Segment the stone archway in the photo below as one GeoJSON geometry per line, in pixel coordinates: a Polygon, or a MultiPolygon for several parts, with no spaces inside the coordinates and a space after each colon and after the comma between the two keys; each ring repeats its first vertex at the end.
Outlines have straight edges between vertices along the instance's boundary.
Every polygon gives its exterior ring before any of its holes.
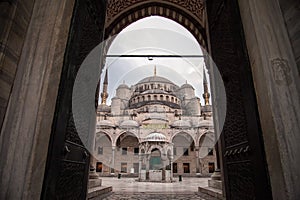
{"type": "Polygon", "coordinates": [[[162,1],[148,0],[144,1],[136,0],[126,0],[122,1],[114,0],[108,2],[107,8],[105,26],[105,39],[116,34],[122,31],[125,27],[138,20],[150,16],[155,15],[165,17],[174,21],[184,26],[188,30],[192,33],[201,46],[203,48],[208,49],[208,41],[206,35],[206,29],[205,31],[206,23],[205,8],[202,0],[183,1],[173,0],[162,1]]]}
{"type": "MultiPolygon", "coordinates": [[[[1,197],[17,199],[21,198],[42,199],[71,197],[84,199],[87,169],[85,165],[81,166],[69,163],[64,160],[64,145],[77,139],[69,108],[70,104],[69,94],[73,85],[74,77],[82,60],[93,47],[94,43],[98,44],[103,36],[105,12],[105,1],[97,1],[91,0],[83,1],[67,0],[55,1],[37,0],[30,1],[32,9],[26,12],[27,26],[20,31],[26,34],[20,55],[14,59],[18,68],[10,94],[6,99],[10,101],[5,109],[6,114],[1,130],[1,157],[8,162],[0,163],[3,177],[0,187],[6,189],[1,191],[1,197]],[[59,174],[73,174],[72,169],[76,169],[76,177],[72,180],[59,174]],[[46,166],[47,152],[48,148],[48,161],[46,166]],[[19,159],[19,155],[24,155],[23,159],[19,159]],[[9,141],[16,141],[13,145],[9,141]],[[44,188],[42,193],[42,183],[44,188]]],[[[283,18],[279,2],[270,0],[262,1],[234,1],[213,0],[207,1],[209,30],[214,60],[227,69],[224,73],[224,79],[231,91],[243,91],[233,83],[245,83],[235,76],[240,71],[232,70],[231,65],[237,68],[242,67],[248,75],[244,81],[251,81],[249,66],[249,62],[245,55],[249,51],[256,89],[263,128],[266,146],[269,150],[267,154],[271,174],[272,192],[281,199],[299,197],[299,170],[297,170],[299,159],[295,156],[285,156],[299,151],[299,145],[290,141],[296,141],[299,125],[295,125],[295,120],[299,119],[299,115],[289,111],[293,109],[298,111],[299,105],[293,102],[299,100],[299,89],[291,86],[300,84],[295,72],[295,62],[283,18]],[[281,82],[288,78],[288,82],[293,81],[291,85],[284,85],[278,86],[274,77],[274,62],[278,62],[290,71],[287,77],[279,77],[281,82]],[[239,2],[248,45],[246,50],[239,12],[239,2]],[[265,28],[265,24],[269,24],[268,34],[261,30],[265,28]],[[284,121],[281,116],[290,116],[291,121],[284,121]],[[238,59],[232,59],[232,55],[237,55],[238,59]],[[282,95],[281,91],[285,91],[287,95],[282,95]],[[279,150],[284,150],[283,156],[279,150]],[[270,35],[274,40],[270,42],[270,35]],[[230,48],[223,48],[229,44],[230,48]],[[234,74],[235,78],[231,79],[234,74]]],[[[245,164],[237,174],[231,174],[235,165],[227,166],[228,170],[223,174],[230,176],[239,175],[240,179],[233,179],[233,185],[251,185],[248,196],[258,198],[267,193],[265,200],[270,197],[269,193],[270,189],[268,183],[262,183],[250,174],[252,165],[246,160],[239,160],[245,164]],[[253,182],[267,186],[260,189],[253,182]],[[244,181],[248,176],[250,181],[244,181]]],[[[242,129],[239,139],[243,140],[250,135],[249,158],[259,163],[254,168],[267,168],[265,162],[254,156],[263,151],[255,145],[257,140],[257,132],[253,135],[249,127],[253,127],[251,122],[246,126],[242,123],[242,129]]],[[[258,110],[253,93],[249,95],[238,95],[237,101],[246,100],[251,106],[242,105],[242,110],[237,116],[241,119],[254,119],[258,122],[258,114],[250,115],[248,110],[258,110]]],[[[232,149],[230,139],[223,137],[224,162],[228,164],[235,159],[233,154],[236,149],[232,149]]],[[[226,179],[226,187],[228,198],[240,198],[239,194],[244,192],[230,187],[226,179]]],[[[9,1],[9,5],[15,6],[17,11],[20,11],[18,1],[9,1]]],[[[234,115],[237,110],[229,110],[230,115],[234,115]]],[[[239,122],[237,117],[227,121],[239,122]]],[[[79,147],[80,150],[84,156],[84,148],[79,147]]],[[[230,97],[231,102],[236,106],[234,99],[230,97]]],[[[24,17],[17,14],[17,19],[24,17]]],[[[135,1],[142,5],[143,1],[135,1]]]]}
{"type": "MultiPolygon", "coordinates": [[[[119,4],[112,0],[107,6],[107,17],[102,30],[107,33],[102,32],[102,39],[119,32],[129,24],[148,15],[158,15],[166,17],[182,23],[196,38],[209,52],[213,54],[225,83],[229,103],[227,118],[222,139],[222,164],[224,171],[225,188],[227,197],[245,198],[251,196],[261,197],[262,194],[267,200],[271,194],[268,188],[268,175],[265,166],[265,162],[263,146],[261,146],[261,139],[258,121],[255,116],[257,116],[257,109],[253,102],[256,100],[246,101],[241,97],[246,96],[252,96],[253,85],[249,76],[251,76],[247,54],[242,54],[238,57],[234,56],[239,52],[245,52],[243,45],[245,42],[241,34],[236,34],[233,30],[240,29],[240,24],[231,23],[235,20],[239,21],[238,12],[236,3],[227,3],[232,10],[225,10],[222,14],[224,13],[224,18],[219,18],[218,14],[224,10],[222,4],[214,3],[208,3],[208,20],[202,6],[195,11],[202,10],[202,15],[198,15],[194,12],[192,7],[185,2],[180,4],[181,1],[167,1],[163,4],[154,0],[149,1],[123,1],[119,4]],[[236,165],[232,165],[227,160],[232,153],[238,151],[243,153],[239,155],[236,165]],[[211,36],[219,35],[209,41],[206,32],[214,30],[215,27],[222,27],[216,31],[210,34],[211,36]],[[233,187],[237,184],[242,185],[247,185],[247,192],[233,187]],[[253,148],[257,152],[256,156],[249,157],[249,150],[253,148]],[[256,179],[263,179],[260,186],[254,184],[256,179]],[[238,171],[237,169],[243,170],[239,172],[243,176],[231,176],[238,171]],[[220,47],[219,41],[225,41],[225,49],[220,47]],[[249,123],[255,127],[255,131],[247,129],[249,123]],[[248,90],[241,90],[239,85],[244,85],[248,90]],[[241,60],[245,69],[241,71],[241,60]],[[248,180],[253,180],[244,184],[238,184],[248,180]],[[211,25],[209,31],[207,25],[209,21],[211,25]],[[258,176],[254,171],[258,171],[262,173],[258,176]],[[217,52],[224,49],[220,56],[217,52]],[[240,136],[238,141],[233,135],[240,136]],[[235,144],[237,149],[230,149],[235,144]],[[120,12],[120,7],[125,12],[120,12]],[[221,33],[225,38],[219,36],[221,33]],[[240,46],[235,45],[236,41],[240,46]],[[249,121],[249,116],[253,117],[249,121]],[[231,128],[236,126],[236,130],[231,128]],[[248,161],[246,165],[243,161],[248,161]],[[252,106],[251,110],[247,109],[252,106]],[[209,46],[213,47],[210,50],[209,46]],[[244,76],[244,79],[239,78],[244,76]],[[239,134],[235,133],[237,130],[239,134]]],[[[82,24],[85,29],[73,24],[80,31],[88,31],[84,34],[90,35],[88,23],[82,24]]],[[[86,42],[79,41],[80,46],[84,47],[88,44],[92,44],[90,37],[86,42]]],[[[77,44],[77,48],[79,51],[79,58],[83,59],[86,52],[81,54],[77,44]]],[[[195,0],[191,2],[198,5],[204,5],[203,3],[195,0]]],[[[93,4],[88,4],[88,7],[93,11],[93,4]]],[[[79,32],[79,35],[84,38],[87,36],[79,32]]],[[[83,16],[77,16],[79,20],[82,20],[83,16]]],[[[73,115],[70,113],[69,117],[73,115]]],[[[212,83],[215,84],[213,79],[212,83]]]]}

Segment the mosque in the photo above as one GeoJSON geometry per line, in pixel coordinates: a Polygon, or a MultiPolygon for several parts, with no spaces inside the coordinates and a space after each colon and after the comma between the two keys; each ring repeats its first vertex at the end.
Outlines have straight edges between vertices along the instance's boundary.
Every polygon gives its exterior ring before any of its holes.
{"type": "Polygon", "coordinates": [[[116,90],[116,94],[111,100],[111,106],[107,105],[108,91],[108,71],[106,70],[105,78],[103,84],[103,90],[101,94],[101,103],[98,107],[97,112],[97,121],[95,145],[95,152],[96,158],[94,164],[99,175],[106,176],[113,174],[121,174],[125,175],[138,176],[140,181],[172,181],[173,176],[181,175],[184,176],[207,176],[215,171],[216,153],[214,148],[215,140],[212,113],[212,107],[209,102],[210,95],[206,76],[203,69],[203,81],[204,91],[203,96],[205,104],[201,106],[200,98],[195,95],[195,90],[192,85],[186,83],[181,86],[175,84],[169,80],[156,74],[156,67],[154,67],[154,75],[144,78],[134,85],[129,86],[124,83],[118,86],[116,90]]]}

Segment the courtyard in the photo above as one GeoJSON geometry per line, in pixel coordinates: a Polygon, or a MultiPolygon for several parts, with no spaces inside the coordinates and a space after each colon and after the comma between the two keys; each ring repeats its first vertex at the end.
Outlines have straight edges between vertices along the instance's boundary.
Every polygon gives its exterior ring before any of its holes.
{"type": "Polygon", "coordinates": [[[208,178],[183,177],[182,181],[178,181],[178,177],[175,178],[176,182],[170,183],[143,182],[135,181],[136,178],[123,178],[119,179],[116,177],[101,177],[103,186],[113,186],[112,193],[101,197],[101,199],[113,200],[116,199],[183,199],[195,199],[214,200],[214,198],[198,192],[198,187],[208,187],[208,178]]]}

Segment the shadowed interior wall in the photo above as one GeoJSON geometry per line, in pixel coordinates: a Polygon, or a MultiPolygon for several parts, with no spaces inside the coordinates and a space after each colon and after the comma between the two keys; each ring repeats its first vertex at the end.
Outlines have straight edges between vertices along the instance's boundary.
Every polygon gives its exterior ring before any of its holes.
{"type": "Polygon", "coordinates": [[[7,106],[8,100],[10,96],[16,72],[20,58],[22,49],[24,42],[25,37],[32,13],[33,6],[34,0],[20,1],[9,0],[7,1],[0,1],[0,8],[1,12],[0,17],[0,22],[1,26],[0,31],[0,127],[1,129],[4,118],[7,106]]]}

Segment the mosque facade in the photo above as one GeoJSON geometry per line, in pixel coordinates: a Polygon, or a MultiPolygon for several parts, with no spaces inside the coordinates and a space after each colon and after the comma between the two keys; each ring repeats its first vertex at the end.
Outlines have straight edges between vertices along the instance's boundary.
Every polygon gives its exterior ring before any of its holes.
{"type": "Polygon", "coordinates": [[[178,86],[166,78],[156,75],[156,69],[154,69],[154,75],[144,78],[134,85],[129,86],[124,83],[118,86],[116,90],[116,94],[111,100],[111,105],[107,105],[108,91],[107,93],[108,79],[107,70],[103,84],[103,90],[101,94],[101,103],[98,107],[97,112],[97,120],[95,142],[95,167],[98,174],[104,176],[115,174],[138,176],[140,180],[160,180],[171,181],[173,176],[179,175],[186,176],[205,176],[214,172],[216,163],[216,152],[214,148],[215,140],[212,112],[212,107],[209,102],[208,84],[204,72],[203,83],[204,89],[203,96],[205,104],[201,106],[200,98],[196,96],[194,87],[186,82],[185,84],[178,86]]]}

